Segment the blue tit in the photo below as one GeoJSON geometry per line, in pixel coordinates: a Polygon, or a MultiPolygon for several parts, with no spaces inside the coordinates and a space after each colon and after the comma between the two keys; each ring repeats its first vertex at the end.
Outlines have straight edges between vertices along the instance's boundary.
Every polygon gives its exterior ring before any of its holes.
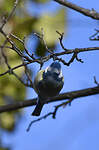
{"type": "Polygon", "coordinates": [[[57,95],[58,95],[62,88],[64,84],[64,78],[62,74],[62,71],[61,66],[59,62],[54,62],[44,70],[40,70],[37,74],[34,80],[34,89],[38,95],[38,99],[36,107],[33,112],[32,115],[35,116],[39,116],[41,112],[43,106],[46,102],[48,99],[49,98],[53,97],[57,95]]]}

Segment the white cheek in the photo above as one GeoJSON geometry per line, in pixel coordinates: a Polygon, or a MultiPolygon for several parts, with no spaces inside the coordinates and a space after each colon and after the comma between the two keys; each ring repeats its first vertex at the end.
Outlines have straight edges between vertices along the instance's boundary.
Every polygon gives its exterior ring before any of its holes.
{"type": "Polygon", "coordinates": [[[59,70],[58,69],[54,69],[54,72],[58,74],[59,74],[59,70]]]}
{"type": "Polygon", "coordinates": [[[62,72],[62,70],[59,75],[59,78],[62,78],[63,77],[62,72]]]}
{"type": "Polygon", "coordinates": [[[45,74],[47,72],[48,68],[48,66],[45,70],[45,74]]]}

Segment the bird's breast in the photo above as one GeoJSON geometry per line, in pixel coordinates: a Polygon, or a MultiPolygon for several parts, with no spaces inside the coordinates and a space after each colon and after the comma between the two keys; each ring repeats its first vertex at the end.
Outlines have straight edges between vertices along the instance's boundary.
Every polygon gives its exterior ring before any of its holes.
{"type": "Polygon", "coordinates": [[[47,97],[51,97],[55,96],[59,93],[63,86],[63,83],[62,82],[58,82],[55,80],[50,76],[46,79],[41,81],[40,80],[38,87],[39,95],[40,95],[47,98],[47,97]]]}

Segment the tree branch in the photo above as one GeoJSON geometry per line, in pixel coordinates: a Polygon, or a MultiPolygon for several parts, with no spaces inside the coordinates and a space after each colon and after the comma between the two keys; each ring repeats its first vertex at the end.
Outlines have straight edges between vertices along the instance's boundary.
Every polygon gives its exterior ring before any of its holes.
{"type": "Polygon", "coordinates": [[[17,0],[14,2],[14,6],[9,15],[4,21],[1,27],[0,26],[1,30],[8,21],[9,19],[10,21],[10,19],[13,15],[17,6],[19,0],[17,0]]]}
{"type": "MultiPolygon", "coordinates": [[[[64,51],[58,53],[54,53],[55,56],[59,56],[71,54],[75,53],[79,54],[78,53],[89,51],[94,51],[99,50],[99,47],[89,47],[87,48],[79,48],[71,49],[67,49],[64,51]]],[[[41,60],[39,59],[36,59],[32,60],[32,62],[26,62],[24,65],[23,63],[17,66],[16,66],[10,70],[5,71],[5,72],[0,74],[0,76],[6,75],[8,72],[9,74],[12,69],[13,71],[14,70],[27,65],[32,63],[37,62],[40,64],[41,64],[41,60]]],[[[52,56],[54,54],[50,54],[47,56],[42,57],[42,61],[44,62],[49,60],[52,56]]],[[[71,59],[68,63],[64,63],[66,62],[60,58],[58,59],[65,65],[70,65],[71,61],[70,63],[71,59]]]]}
{"type": "MultiPolygon", "coordinates": [[[[55,97],[51,98],[47,101],[47,103],[59,101],[65,100],[69,100],[69,102],[72,98],[74,101],[74,99],[82,97],[94,95],[99,94],[99,86],[95,86],[97,87],[88,88],[80,90],[68,92],[61,94],[55,97]]],[[[19,102],[14,104],[2,105],[0,107],[0,113],[11,111],[22,108],[31,106],[36,105],[36,101],[37,99],[35,98],[33,99],[32,99],[24,101],[19,102]]]]}
{"type": "Polygon", "coordinates": [[[99,13],[97,13],[93,8],[92,10],[86,9],[82,7],[78,6],[77,5],[67,1],[67,0],[66,1],[62,0],[52,0],[55,1],[60,4],[64,6],[72,9],[86,16],[90,17],[94,19],[99,20],[99,13]]]}

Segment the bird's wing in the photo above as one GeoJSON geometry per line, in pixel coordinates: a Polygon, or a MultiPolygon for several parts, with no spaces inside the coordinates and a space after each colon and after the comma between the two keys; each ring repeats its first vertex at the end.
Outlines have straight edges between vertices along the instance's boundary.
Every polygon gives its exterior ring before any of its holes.
{"type": "Polygon", "coordinates": [[[43,74],[44,70],[40,70],[37,74],[34,80],[34,89],[37,94],[39,94],[38,85],[43,79],[43,74]]]}

